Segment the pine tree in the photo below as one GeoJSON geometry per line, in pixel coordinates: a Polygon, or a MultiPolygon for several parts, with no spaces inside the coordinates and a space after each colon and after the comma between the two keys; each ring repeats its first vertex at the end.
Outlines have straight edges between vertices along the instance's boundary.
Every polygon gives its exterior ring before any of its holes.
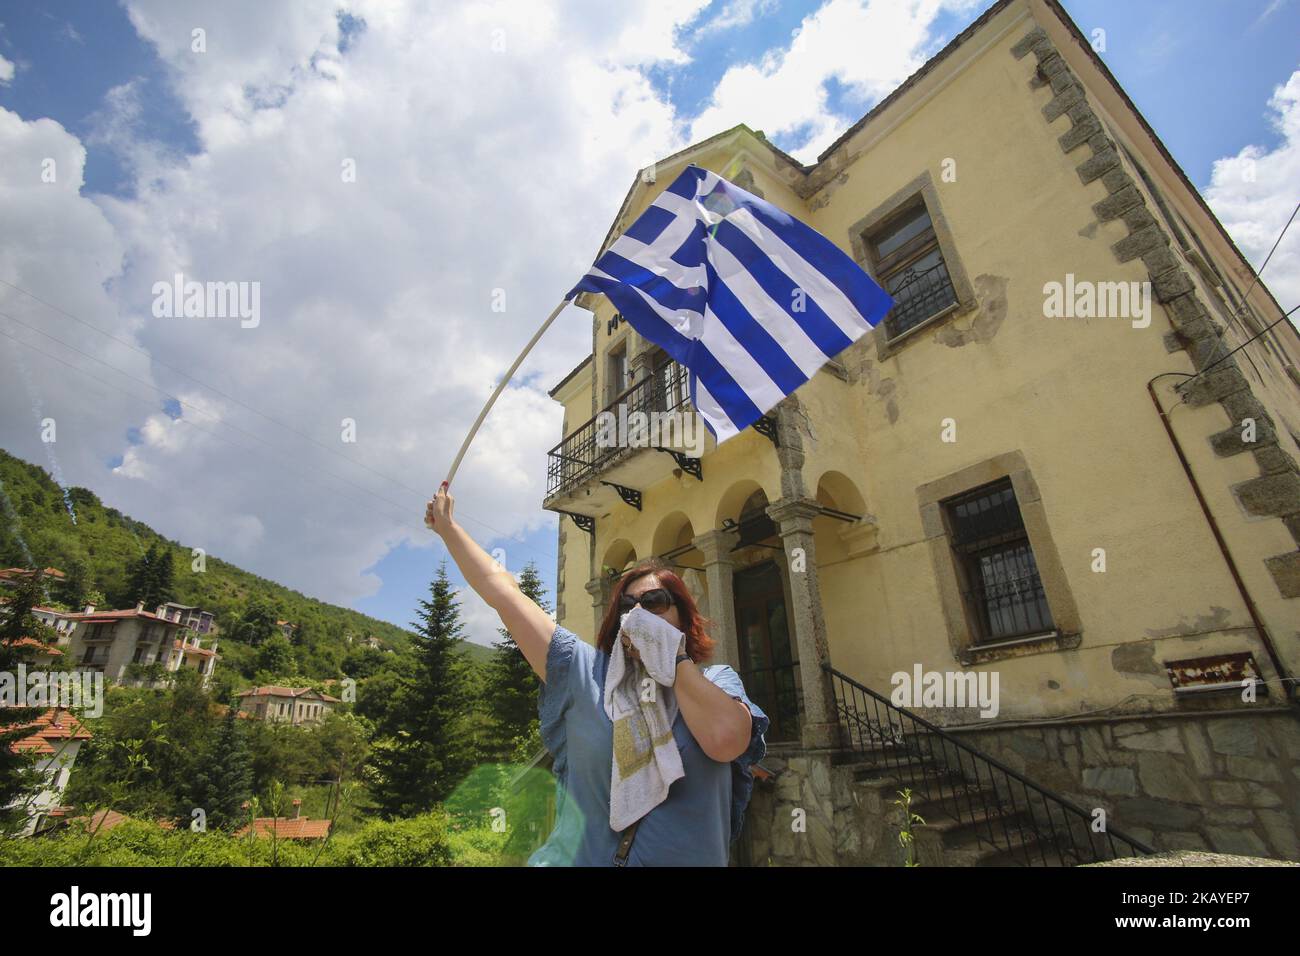
{"type": "MultiPolygon", "coordinates": [[[[503,639],[494,643],[495,652],[487,667],[485,699],[488,712],[491,716],[491,727],[485,742],[485,756],[493,761],[506,762],[511,759],[516,738],[529,736],[538,721],[538,698],[539,684],[536,674],[507,630],[502,628],[499,632],[503,639]]],[[[545,590],[534,562],[530,562],[519,576],[519,589],[549,613],[551,609],[545,598],[545,590]]]]}
{"type": "Polygon", "coordinates": [[[380,740],[371,758],[377,778],[371,794],[380,813],[387,818],[410,816],[430,810],[448,796],[473,766],[474,756],[463,735],[463,726],[470,708],[471,694],[467,679],[468,664],[458,649],[461,631],[460,614],[444,561],[430,587],[431,599],[420,602],[419,623],[412,625],[418,634],[415,661],[409,672],[400,675],[393,702],[379,727],[380,740]]]}
{"type": "Polygon", "coordinates": [[[162,552],[155,566],[153,581],[153,591],[150,604],[146,607],[153,607],[173,601],[175,596],[175,582],[174,557],[171,548],[166,548],[162,552]]]}
{"type": "Polygon", "coordinates": [[[58,590],[60,599],[74,610],[81,610],[87,602],[87,598],[94,586],[91,569],[85,557],[79,554],[68,563],[66,578],[58,590]]]}
{"type": "Polygon", "coordinates": [[[126,598],[128,604],[144,603],[149,608],[151,598],[156,589],[156,577],[159,558],[156,542],[150,546],[149,550],[128,565],[126,598]]]}
{"type": "MultiPolygon", "coordinates": [[[[227,712],[221,728],[209,754],[193,769],[189,791],[190,809],[201,808],[206,812],[206,825],[209,830],[231,830],[246,822],[246,814],[241,805],[252,796],[253,771],[249,749],[242,727],[238,724],[236,707],[231,706],[227,712]]],[[[181,822],[189,823],[188,813],[181,822]]]]}

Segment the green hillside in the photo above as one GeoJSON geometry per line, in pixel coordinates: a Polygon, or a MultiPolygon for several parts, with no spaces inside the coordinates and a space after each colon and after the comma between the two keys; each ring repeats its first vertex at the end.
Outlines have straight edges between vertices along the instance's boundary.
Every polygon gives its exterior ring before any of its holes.
{"type": "MultiPolygon", "coordinates": [[[[223,661],[250,678],[255,672],[277,671],[275,654],[268,664],[266,644],[275,642],[278,634],[258,629],[258,622],[286,620],[298,626],[292,641],[293,667],[299,675],[324,680],[356,672],[349,658],[371,655],[377,658],[383,652],[363,650],[362,640],[371,635],[399,654],[410,649],[410,631],[355,611],[326,603],[249,572],[209,554],[202,572],[193,570],[191,548],[162,536],[147,525],[103,504],[90,489],[69,487],[67,497],[44,469],[0,451],[0,566],[56,567],[69,575],[66,583],[51,590],[50,601],[77,610],[88,598],[102,608],[133,607],[139,593],[131,568],[155,547],[159,556],[169,553],[174,574],[165,594],[151,592],[145,606],[152,611],[162,597],[211,611],[218,617],[223,661]]],[[[463,641],[461,650],[477,663],[490,658],[492,649],[463,641]]],[[[378,661],[373,659],[359,670],[372,672],[378,661]]]]}

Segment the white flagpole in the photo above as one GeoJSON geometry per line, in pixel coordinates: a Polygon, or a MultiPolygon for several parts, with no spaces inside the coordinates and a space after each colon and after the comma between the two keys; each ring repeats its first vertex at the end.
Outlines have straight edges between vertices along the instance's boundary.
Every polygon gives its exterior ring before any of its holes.
{"type": "Polygon", "coordinates": [[[450,485],[472,440],[502,391],[529,352],[568,303],[568,298],[559,303],[525,346],[498,384],[469,431],[456,456],[445,479],[444,484],[450,485]]]}

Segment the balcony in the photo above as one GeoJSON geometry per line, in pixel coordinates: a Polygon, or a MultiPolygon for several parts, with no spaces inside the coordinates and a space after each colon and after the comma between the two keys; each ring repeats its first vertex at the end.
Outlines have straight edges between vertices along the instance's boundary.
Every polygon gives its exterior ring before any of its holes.
{"type": "Polygon", "coordinates": [[[701,454],[716,444],[690,404],[688,371],[675,363],[668,363],[630,387],[596,415],[567,436],[549,452],[545,509],[592,517],[607,513],[620,502],[640,508],[640,491],[680,470],[702,479],[701,460],[691,454],[692,447],[701,454]],[[636,426],[642,412],[648,427],[644,445],[628,425],[636,426]],[[618,433],[610,436],[611,424],[618,433]]]}

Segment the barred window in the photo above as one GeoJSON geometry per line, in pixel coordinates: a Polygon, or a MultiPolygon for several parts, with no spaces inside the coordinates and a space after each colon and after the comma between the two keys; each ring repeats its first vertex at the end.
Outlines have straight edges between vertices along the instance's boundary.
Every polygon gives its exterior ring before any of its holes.
{"type": "Polygon", "coordinates": [[[951,544],[959,560],[966,604],[976,630],[976,642],[995,642],[1051,631],[1054,626],[1039,572],[1010,479],[1004,479],[944,502],[951,533],[951,544]]]}
{"type": "Polygon", "coordinates": [[[929,212],[923,201],[919,201],[893,217],[866,238],[874,253],[877,279],[895,300],[895,305],[885,320],[888,336],[893,338],[917,326],[956,303],[957,298],[929,212]]]}

